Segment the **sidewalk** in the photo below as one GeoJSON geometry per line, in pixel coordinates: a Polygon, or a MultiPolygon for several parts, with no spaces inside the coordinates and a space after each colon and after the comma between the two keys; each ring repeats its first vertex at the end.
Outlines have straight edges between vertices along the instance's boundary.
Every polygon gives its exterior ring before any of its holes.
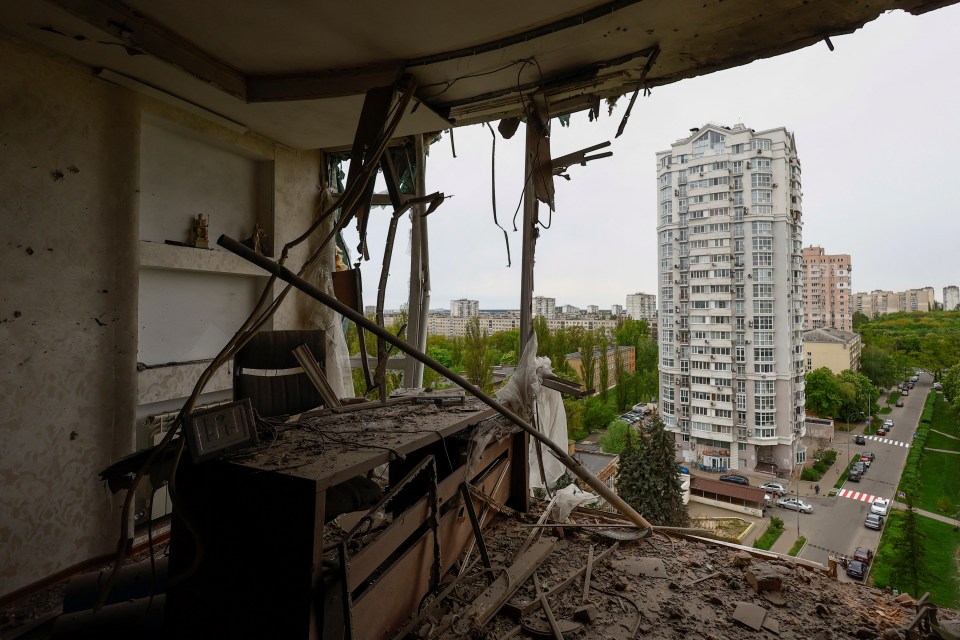
{"type": "MultiPolygon", "coordinates": [[[[914,511],[918,514],[933,519],[956,526],[960,525],[960,521],[956,518],[926,511],[920,509],[914,508],[914,511]]],[[[891,503],[893,507],[901,510],[906,511],[908,507],[904,504],[895,501],[891,503]]]]}

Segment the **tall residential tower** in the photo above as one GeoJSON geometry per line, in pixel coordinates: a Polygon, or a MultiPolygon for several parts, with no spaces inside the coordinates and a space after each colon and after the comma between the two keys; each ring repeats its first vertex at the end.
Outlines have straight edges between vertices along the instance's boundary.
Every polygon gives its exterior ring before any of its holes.
{"type": "Polygon", "coordinates": [[[853,303],[853,293],[851,287],[851,257],[847,254],[827,255],[822,247],[810,246],[804,248],[802,255],[803,291],[802,298],[805,310],[805,329],[832,328],[848,332],[852,331],[853,303]]]}
{"type": "Polygon", "coordinates": [[[708,123],[672,145],[671,150],[657,153],[660,301],[659,316],[661,412],[665,424],[676,436],[680,456],[685,460],[704,469],[791,469],[805,460],[805,450],[800,443],[804,427],[804,389],[800,164],[793,134],[783,128],[757,132],[740,124],[731,128],[708,123]]]}

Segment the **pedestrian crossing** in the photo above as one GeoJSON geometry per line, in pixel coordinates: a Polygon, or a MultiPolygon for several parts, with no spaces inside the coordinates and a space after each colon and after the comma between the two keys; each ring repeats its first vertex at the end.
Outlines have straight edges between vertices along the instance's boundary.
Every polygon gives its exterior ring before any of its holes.
{"type": "Polygon", "coordinates": [[[848,489],[843,489],[838,492],[837,496],[872,504],[876,500],[882,498],[882,496],[877,496],[864,492],[848,489]]]}
{"type": "Polygon", "coordinates": [[[874,436],[865,436],[865,439],[884,443],[897,446],[906,447],[911,447],[910,443],[893,440],[889,438],[885,437],[874,436]]]}

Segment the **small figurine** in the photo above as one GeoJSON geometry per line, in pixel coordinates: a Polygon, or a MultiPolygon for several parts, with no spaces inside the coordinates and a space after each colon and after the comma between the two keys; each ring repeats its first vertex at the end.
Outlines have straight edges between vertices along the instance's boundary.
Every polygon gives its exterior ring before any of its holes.
{"type": "Polygon", "coordinates": [[[242,241],[243,244],[252,249],[258,254],[271,258],[271,248],[267,240],[267,236],[263,228],[257,222],[254,227],[252,235],[248,238],[242,241]]]}
{"type": "Polygon", "coordinates": [[[197,248],[209,249],[208,235],[209,217],[205,217],[202,213],[197,215],[197,216],[193,223],[193,246],[197,248]]]}

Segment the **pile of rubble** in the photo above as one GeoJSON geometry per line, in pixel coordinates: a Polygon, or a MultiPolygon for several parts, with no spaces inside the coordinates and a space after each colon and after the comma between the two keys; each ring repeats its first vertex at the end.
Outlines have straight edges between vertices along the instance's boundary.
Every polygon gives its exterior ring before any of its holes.
{"type": "Polygon", "coordinates": [[[955,630],[960,626],[960,613],[861,585],[836,582],[820,565],[680,533],[659,531],[642,540],[630,540],[630,529],[604,526],[577,509],[573,515],[581,525],[528,524],[513,518],[497,522],[483,534],[489,566],[479,559],[469,560],[459,577],[450,576],[407,627],[410,638],[564,638],[587,639],[666,638],[739,639],[926,638],[935,623],[955,630]]]}

